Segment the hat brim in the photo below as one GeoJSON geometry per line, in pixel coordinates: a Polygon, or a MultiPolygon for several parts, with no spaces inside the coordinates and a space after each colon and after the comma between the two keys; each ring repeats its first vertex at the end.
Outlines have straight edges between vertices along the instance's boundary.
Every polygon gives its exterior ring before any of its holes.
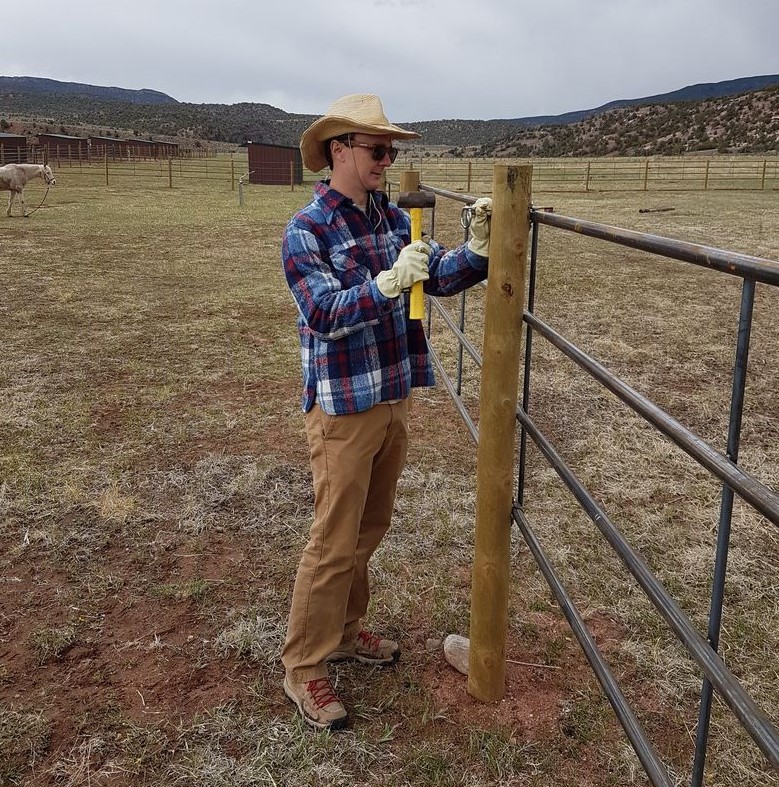
{"type": "Polygon", "coordinates": [[[360,133],[389,136],[394,139],[412,139],[419,138],[420,134],[404,129],[393,124],[382,125],[362,124],[350,118],[329,115],[318,119],[302,135],[300,145],[303,164],[306,169],[313,172],[318,172],[328,166],[327,160],[324,153],[323,144],[326,140],[348,133],[360,133]]]}

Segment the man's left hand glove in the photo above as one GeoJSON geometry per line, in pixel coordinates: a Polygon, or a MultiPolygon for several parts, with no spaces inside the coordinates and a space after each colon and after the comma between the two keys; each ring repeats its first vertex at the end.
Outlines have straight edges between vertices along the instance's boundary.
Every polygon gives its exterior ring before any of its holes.
{"type": "Polygon", "coordinates": [[[375,278],[376,286],[386,298],[397,298],[403,290],[411,287],[415,282],[429,280],[429,258],[432,251],[431,247],[422,241],[415,241],[401,249],[398,258],[391,269],[382,271],[375,278]]]}
{"type": "Polygon", "coordinates": [[[487,197],[483,197],[476,200],[472,205],[472,217],[469,227],[471,236],[467,244],[469,249],[476,254],[483,257],[489,257],[490,221],[492,206],[492,199],[487,197]]]}

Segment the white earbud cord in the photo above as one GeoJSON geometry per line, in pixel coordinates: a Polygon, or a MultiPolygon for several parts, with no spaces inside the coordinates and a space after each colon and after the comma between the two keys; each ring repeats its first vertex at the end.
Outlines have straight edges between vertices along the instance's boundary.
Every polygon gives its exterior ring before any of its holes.
{"type": "Polygon", "coordinates": [[[377,223],[373,227],[373,231],[375,232],[381,224],[382,220],[381,214],[374,200],[372,191],[366,186],[361,176],[360,171],[354,156],[354,150],[351,144],[351,136],[347,136],[347,140],[352,157],[354,166],[361,184],[368,195],[368,202],[366,202],[366,213],[370,222],[370,215],[369,204],[371,205],[373,210],[377,213],[378,219],[377,223]]]}

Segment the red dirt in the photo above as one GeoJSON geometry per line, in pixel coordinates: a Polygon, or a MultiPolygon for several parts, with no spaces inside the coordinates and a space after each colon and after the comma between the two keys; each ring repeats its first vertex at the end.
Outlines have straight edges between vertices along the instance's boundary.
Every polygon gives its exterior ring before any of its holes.
{"type": "MultiPolygon", "coordinates": [[[[427,669],[426,677],[441,712],[458,726],[475,725],[484,729],[500,728],[512,731],[516,739],[539,741],[553,734],[560,723],[563,706],[577,688],[594,686],[594,678],[578,645],[564,622],[557,616],[533,614],[533,619],[542,633],[532,645],[522,641],[516,634],[509,633],[506,651],[505,697],[496,703],[482,703],[467,692],[468,679],[442,658],[427,669]],[[564,635],[565,648],[553,664],[545,664],[544,649],[549,641],[564,635]]],[[[603,650],[609,651],[608,641],[618,642],[619,626],[603,616],[593,616],[588,623],[603,650]]]]}
{"type": "MultiPolygon", "coordinates": [[[[77,578],[55,571],[48,546],[28,546],[20,560],[8,559],[0,612],[0,704],[13,710],[41,709],[52,726],[47,753],[36,763],[35,787],[53,784],[45,774],[54,760],[71,750],[80,735],[94,729],[97,722],[114,716],[141,725],[189,723],[196,715],[231,700],[241,703],[258,668],[235,658],[215,659],[212,638],[223,628],[224,612],[249,606],[258,583],[257,544],[251,535],[208,531],[193,537],[159,523],[145,555],[122,542],[120,533],[110,534],[89,558],[98,561],[104,576],[121,579],[119,587],[81,599],[77,578]],[[59,628],[73,624],[78,632],[74,645],[40,663],[33,641],[35,632],[59,628]],[[148,590],[151,584],[181,583],[194,578],[209,581],[209,616],[193,599],[154,595],[148,590]],[[247,577],[247,582],[235,583],[235,577],[247,577]]],[[[553,669],[508,663],[505,699],[492,705],[479,703],[467,693],[467,680],[441,658],[429,658],[421,676],[441,714],[461,729],[463,725],[508,730],[517,740],[541,742],[559,732],[564,703],[579,686],[593,687],[594,680],[560,616],[534,614],[539,633],[531,646],[512,635],[506,652],[509,659],[543,665],[546,644],[564,639],[553,669]]],[[[232,455],[245,451],[267,456],[285,445],[295,446],[286,460],[305,468],[304,438],[282,419],[261,433],[198,440],[176,454],[183,466],[190,466],[219,447],[229,445],[232,455]]],[[[434,432],[439,446],[450,430],[439,430],[427,407],[415,406],[411,419],[419,441],[434,432]]],[[[236,397],[244,407],[246,397],[291,396],[298,391],[227,386],[217,394],[224,402],[236,397]]],[[[619,639],[619,628],[608,619],[595,617],[591,622],[606,647],[619,639]]],[[[121,413],[107,405],[94,415],[106,434],[121,428],[121,413]]],[[[449,459],[471,455],[461,435],[444,444],[449,459]]],[[[424,648],[424,625],[406,647],[424,648]]],[[[272,701],[285,702],[280,687],[272,701]]],[[[278,584],[275,577],[265,576],[264,583],[278,584]]],[[[78,564],[66,564],[75,572],[78,564]]]]}

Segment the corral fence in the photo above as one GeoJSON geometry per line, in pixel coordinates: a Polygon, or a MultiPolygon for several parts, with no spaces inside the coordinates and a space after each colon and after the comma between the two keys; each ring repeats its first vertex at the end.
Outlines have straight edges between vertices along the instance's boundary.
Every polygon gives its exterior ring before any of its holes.
{"type": "MultiPolygon", "coordinates": [[[[63,184],[70,180],[84,186],[114,186],[119,185],[142,188],[172,188],[195,183],[222,184],[236,190],[242,177],[245,183],[248,179],[248,164],[246,156],[185,157],[137,158],[121,158],[104,155],[99,157],[67,157],[58,159],[51,157],[48,161],[63,184]]],[[[45,160],[41,154],[35,157],[38,164],[45,160]]]]}
{"type": "MultiPolygon", "coordinates": [[[[738,463],[741,424],[756,285],[779,287],[779,263],[763,259],[559,215],[532,207],[530,166],[495,165],[492,187],[493,209],[490,263],[484,318],[484,357],[465,335],[466,293],[462,293],[459,322],[434,298],[428,298],[427,333],[439,375],[478,447],[476,526],[472,587],[468,691],[485,702],[502,698],[504,691],[511,521],[516,524],[577,639],[651,783],[657,787],[671,787],[674,782],[634,712],[525,513],[524,502],[528,436],[536,446],[701,670],[702,678],[691,787],[703,785],[713,693],[718,693],[773,767],[779,771],[779,732],[718,654],[734,494],[779,527],[779,495],[742,470],[738,463]],[[739,277],[742,290],[726,452],[722,454],[543,321],[534,313],[540,224],[739,277]],[[530,413],[533,346],[536,338],[545,340],[677,446],[723,485],[706,639],[699,631],[534,421],[530,413]],[[463,351],[481,371],[480,416],[478,429],[461,394],[463,351]],[[432,343],[432,312],[460,346],[456,377],[449,375],[432,343]],[[523,325],[525,333],[523,372],[521,358],[523,325]],[[519,424],[518,460],[515,435],[519,424]]],[[[469,205],[476,197],[420,183],[419,189],[469,205]]]]}
{"type": "Polygon", "coordinates": [[[533,164],[532,184],[534,191],[675,191],[740,189],[747,190],[779,190],[779,158],[719,158],[675,157],[647,159],[628,159],[622,158],[513,160],[479,159],[398,159],[398,166],[418,170],[422,181],[432,186],[466,192],[488,192],[492,184],[493,168],[496,163],[517,164],[533,164]]]}
{"type": "Polygon", "coordinates": [[[173,154],[164,143],[152,144],[135,144],[131,141],[117,140],[113,145],[111,140],[87,144],[88,140],[84,139],[77,144],[62,144],[52,143],[19,146],[0,141],[0,166],[10,163],[47,163],[58,168],[65,167],[69,169],[99,166],[107,160],[113,163],[126,164],[184,159],[216,158],[217,154],[208,149],[180,148],[173,154]]]}
{"type": "MultiPolygon", "coordinates": [[[[676,191],[757,190],[779,190],[779,159],[738,157],[629,159],[605,158],[585,160],[571,159],[544,159],[519,161],[491,159],[400,158],[388,175],[403,168],[417,172],[421,180],[431,186],[464,193],[488,193],[492,186],[492,172],[495,164],[533,164],[532,184],[534,192],[676,191]]],[[[197,180],[228,185],[235,190],[241,177],[247,182],[249,170],[248,156],[245,151],[215,155],[188,152],[176,157],[149,158],[108,154],[79,156],[75,152],[63,150],[60,155],[50,155],[49,163],[62,174],[89,185],[135,184],[139,186],[174,188],[197,180]]],[[[295,174],[289,164],[265,164],[267,181],[295,188],[295,174]]],[[[17,150],[0,143],[0,165],[19,160],[17,150]]],[[[303,186],[309,188],[316,180],[328,176],[326,171],[316,173],[303,169],[303,186]]],[[[40,148],[28,150],[26,161],[42,164],[45,152],[40,148]]]]}

